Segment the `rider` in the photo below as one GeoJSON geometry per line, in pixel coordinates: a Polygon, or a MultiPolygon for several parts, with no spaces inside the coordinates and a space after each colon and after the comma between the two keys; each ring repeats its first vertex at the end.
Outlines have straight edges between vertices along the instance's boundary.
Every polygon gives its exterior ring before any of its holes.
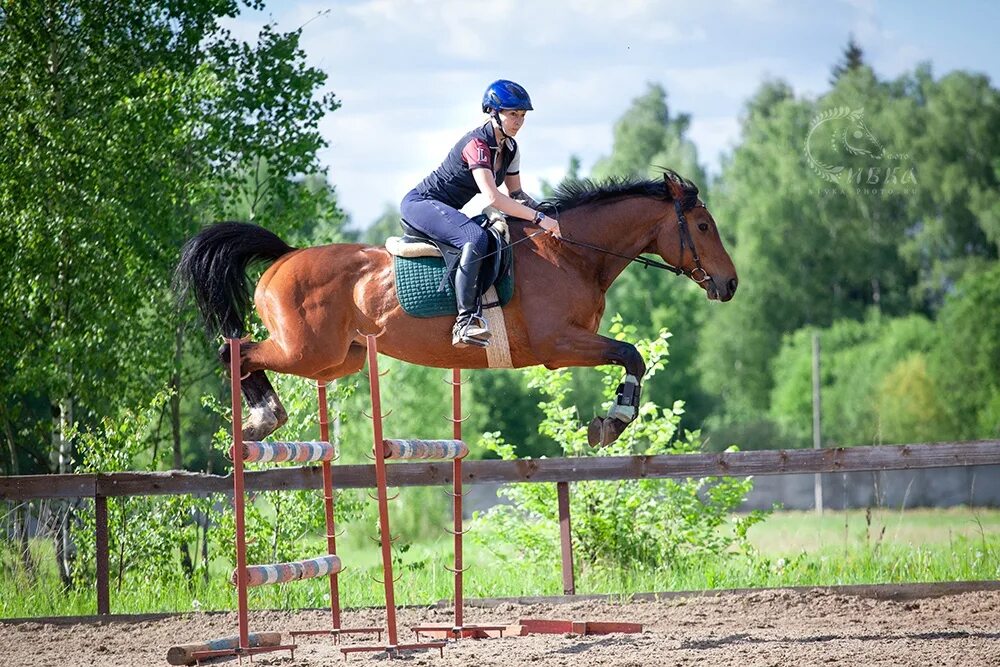
{"type": "Polygon", "coordinates": [[[438,240],[461,249],[461,258],[455,281],[458,315],[453,331],[452,344],[460,348],[469,345],[487,346],[491,335],[477,303],[478,258],[486,254],[488,249],[487,232],[459,210],[480,192],[486,195],[489,205],[511,216],[532,221],[550,233],[559,236],[558,222],[537,210],[539,204],[522,192],[519,171],[520,153],[514,137],[524,123],[526,112],[533,109],[528,93],[522,86],[507,80],[498,80],[489,85],[483,96],[482,109],[490,118],[485,124],[467,133],[455,144],[441,165],[405,196],[401,204],[401,214],[409,225],[438,240]],[[509,196],[497,190],[501,183],[506,185],[509,196]]]}

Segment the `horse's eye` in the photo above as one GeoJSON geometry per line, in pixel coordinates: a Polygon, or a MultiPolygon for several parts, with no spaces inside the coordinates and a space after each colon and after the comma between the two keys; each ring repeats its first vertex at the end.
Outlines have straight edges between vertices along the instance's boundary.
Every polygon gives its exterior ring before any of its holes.
{"type": "Polygon", "coordinates": [[[708,231],[709,227],[707,223],[701,222],[703,223],[699,223],[698,228],[699,226],[700,231],[704,232],[708,231]]]}

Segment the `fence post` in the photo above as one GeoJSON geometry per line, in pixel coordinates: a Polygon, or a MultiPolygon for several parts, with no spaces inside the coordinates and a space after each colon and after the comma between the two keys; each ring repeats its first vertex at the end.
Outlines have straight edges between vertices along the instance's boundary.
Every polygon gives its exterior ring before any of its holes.
{"type": "Polygon", "coordinates": [[[109,546],[107,496],[95,495],[94,499],[95,515],[95,526],[97,609],[98,615],[106,615],[110,613],[109,594],[109,546]]]}
{"type": "MultiPolygon", "coordinates": [[[[812,333],[812,362],[813,424],[813,449],[822,449],[821,420],[821,401],[820,344],[819,333],[812,333]]],[[[814,500],[815,510],[818,514],[823,515],[823,481],[822,474],[817,472],[814,476],[814,500]]]]}
{"type": "Polygon", "coordinates": [[[568,482],[557,482],[557,488],[558,506],[562,560],[562,574],[564,595],[575,595],[574,565],[573,561],[570,513],[569,490],[568,482]]]}

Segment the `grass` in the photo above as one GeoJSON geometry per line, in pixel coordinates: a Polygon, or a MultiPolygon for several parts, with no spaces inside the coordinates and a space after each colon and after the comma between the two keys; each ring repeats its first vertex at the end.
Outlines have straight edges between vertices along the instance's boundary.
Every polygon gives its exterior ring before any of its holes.
{"type": "MultiPolygon", "coordinates": [[[[801,512],[780,512],[750,529],[750,538],[758,553],[753,557],[739,554],[647,569],[594,568],[577,561],[577,593],[631,594],[636,592],[704,589],[976,580],[1000,579],[1000,511],[959,508],[944,510],[826,512],[823,516],[801,512]]],[[[29,580],[9,553],[4,554],[0,590],[0,617],[95,614],[93,589],[67,593],[61,590],[49,543],[36,542],[32,549],[40,568],[38,576],[29,580]]],[[[558,557],[548,562],[529,562],[510,550],[488,549],[467,539],[464,562],[473,566],[465,576],[466,597],[557,595],[563,593],[558,557]]],[[[236,596],[227,582],[229,565],[215,561],[207,584],[199,580],[191,588],[179,576],[161,583],[127,577],[121,591],[113,585],[111,595],[113,613],[233,609],[236,596]]],[[[396,599],[402,605],[430,603],[453,596],[453,577],[443,566],[451,563],[452,537],[445,534],[413,545],[398,557],[396,599]]],[[[380,575],[378,547],[363,536],[362,526],[348,526],[349,538],[341,539],[341,555],[348,568],[341,576],[342,604],[347,607],[383,605],[382,587],[371,578],[380,575]]],[[[250,603],[253,608],[323,607],[329,604],[328,580],[321,579],[251,590],[250,603]]]]}

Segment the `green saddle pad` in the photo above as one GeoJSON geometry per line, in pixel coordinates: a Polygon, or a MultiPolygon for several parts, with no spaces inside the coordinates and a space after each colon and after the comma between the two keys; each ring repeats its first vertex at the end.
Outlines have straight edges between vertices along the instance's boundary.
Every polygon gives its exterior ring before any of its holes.
{"type": "MultiPolygon", "coordinates": [[[[457,316],[456,298],[453,286],[450,281],[444,280],[446,268],[442,257],[427,257],[405,258],[394,256],[394,262],[396,291],[400,302],[405,311],[412,316],[426,318],[448,315],[457,316]],[[438,292],[443,280],[446,285],[438,292]]],[[[511,300],[514,290],[513,272],[499,281],[496,286],[500,304],[505,305],[511,300]]]]}

